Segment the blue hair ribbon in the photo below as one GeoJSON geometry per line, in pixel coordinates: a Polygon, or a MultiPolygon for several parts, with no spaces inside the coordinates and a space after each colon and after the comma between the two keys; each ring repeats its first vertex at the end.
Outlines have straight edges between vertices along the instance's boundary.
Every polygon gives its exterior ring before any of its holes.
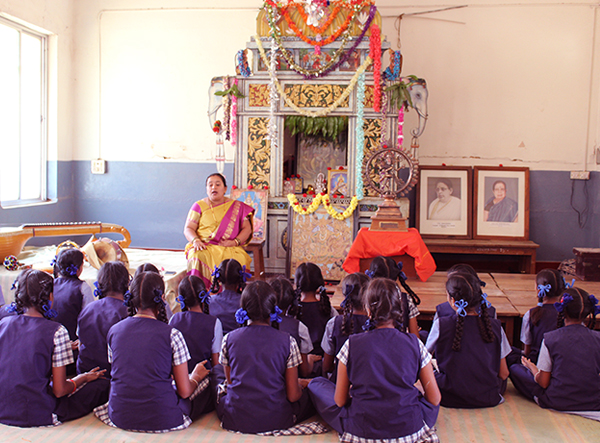
{"type": "Polygon", "coordinates": [[[98,281],[97,281],[95,282],[94,283],[95,289],[93,293],[96,298],[100,298],[100,297],[102,294],[101,290],[100,290],[98,281]]]}
{"type": "Polygon", "coordinates": [[[48,300],[47,304],[43,305],[42,308],[44,312],[43,314],[46,318],[50,319],[54,318],[59,314],[55,310],[51,308],[52,301],[48,300]]]}
{"type": "Polygon", "coordinates": [[[246,271],[246,265],[243,265],[242,269],[239,272],[242,279],[244,283],[246,283],[248,279],[252,277],[252,274],[246,271]]]}
{"type": "Polygon", "coordinates": [[[19,285],[18,278],[14,280],[11,287],[11,290],[15,290],[18,289],[19,285]]]}
{"type": "Polygon", "coordinates": [[[201,303],[211,304],[210,303],[210,296],[208,292],[206,291],[201,291],[198,295],[198,297],[201,303]]]}
{"type": "Polygon", "coordinates": [[[251,320],[249,319],[247,311],[242,308],[240,308],[236,311],[235,316],[236,322],[241,325],[245,323],[246,321],[251,320]]]}
{"type": "Polygon", "coordinates": [[[592,312],[594,316],[600,314],[600,306],[598,306],[599,301],[598,300],[593,294],[590,294],[589,297],[588,297],[593,307],[593,308],[592,312]]]}
{"type": "MultiPolygon", "coordinates": [[[[574,277],[571,282],[572,283],[567,283],[565,280],[565,286],[567,289],[572,288],[574,287],[575,279],[574,277]]],[[[563,278],[564,280],[564,277],[563,278]]]]}
{"type": "Polygon", "coordinates": [[[407,278],[406,274],[402,271],[403,267],[403,262],[401,261],[397,263],[397,268],[400,270],[399,275],[403,280],[407,280],[407,278]]]}
{"type": "Polygon", "coordinates": [[[215,265],[213,272],[212,271],[211,276],[215,277],[216,279],[220,279],[220,273],[219,269],[217,265],[215,265]]]}
{"type": "Polygon", "coordinates": [[[468,302],[462,299],[454,302],[457,309],[457,314],[462,317],[465,317],[467,314],[466,309],[468,306],[468,302]]]}
{"type": "Polygon", "coordinates": [[[362,327],[363,331],[368,331],[376,327],[376,321],[369,318],[368,318],[362,327]]]}
{"type": "Polygon", "coordinates": [[[186,305],[185,304],[184,296],[180,295],[176,297],[176,301],[178,301],[180,305],[182,311],[184,309],[186,305]]]}
{"type": "Polygon", "coordinates": [[[541,297],[546,297],[551,289],[552,289],[552,286],[549,284],[543,285],[539,284],[537,287],[538,291],[538,297],[543,296],[541,297]]]}
{"type": "Polygon", "coordinates": [[[371,279],[374,278],[374,272],[370,270],[366,270],[365,273],[365,275],[371,279]]]}
{"type": "Polygon", "coordinates": [[[486,293],[482,293],[482,299],[481,304],[483,305],[485,304],[487,308],[493,307],[492,306],[491,302],[487,299],[488,295],[486,293]]]}
{"type": "Polygon", "coordinates": [[[9,313],[17,313],[18,311],[16,302],[13,302],[6,306],[5,307],[5,311],[9,313]]]}
{"type": "Polygon", "coordinates": [[[50,266],[54,267],[56,265],[57,261],[57,255],[55,255],[50,264],[50,266]]]}
{"type": "Polygon", "coordinates": [[[274,311],[274,312],[270,314],[270,321],[273,322],[281,323],[282,321],[282,319],[280,315],[282,314],[282,310],[276,305],[275,304],[274,311]]]}
{"type": "Polygon", "coordinates": [[[79,270],[79,268],[74,264],[70,264],[65,270],[66,274],[67,274],[73,277],[76,276],[79,270]]]}
{"type": "Polygon", "coordinates": [[[480,286],[482,287],[486,287],[486,282],[482,280],[479,280],[480,286]]]}
{"type": "Polygon", "coordinates": [[[129,306],[132,296],[131,292],[128,290],[124,293],[123,298],[124,300],[122,305],[129,306]]]}
{"type": "Polygon", "coordinates": [[[562,298],[560,302],[556,302],[555,301],[554,306],[559,313],[563,313],[564,309],[569,302],[573,301],[573,297],[566,293],[564,293],[562,298]]]}

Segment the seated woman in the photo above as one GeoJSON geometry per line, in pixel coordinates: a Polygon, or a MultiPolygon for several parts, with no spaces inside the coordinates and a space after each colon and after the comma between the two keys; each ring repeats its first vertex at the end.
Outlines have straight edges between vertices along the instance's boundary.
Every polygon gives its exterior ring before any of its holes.
{"type": "Polygon", "coordinates": [[[207,198],[197,201],[189,211],[183,234],[189,242],[185,249],[188,273],[202,278],[206,287],[210,287],[211,281],[211,274],[216,266],[226,259],[236,259],[241,265],[250,266],[251,258],[244,250],[242,246],[247,244],[252,237],[253,228],[252,224],[254,209],[242,202],[225,197],[227,186],[225,178],[221,174],[213,173],[207,179],[206,184],[207,198]]]}

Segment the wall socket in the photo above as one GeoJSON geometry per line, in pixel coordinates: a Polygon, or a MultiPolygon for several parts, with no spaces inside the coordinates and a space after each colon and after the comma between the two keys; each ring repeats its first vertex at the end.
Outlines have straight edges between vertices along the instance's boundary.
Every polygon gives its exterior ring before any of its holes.
{"type": "Polygon", "coordinates": [[[590,172],[588,171],[571,171],[570,174],[570,179],[573,180],[589,180],[590,178],[590,172]]]}
{"type": "Polygon", "coordinates": [[[106,170],[106,164],[105,160],[100,159],[96,159],[91,161],[91,173],[94,174],[105,174],[106,170]]]}

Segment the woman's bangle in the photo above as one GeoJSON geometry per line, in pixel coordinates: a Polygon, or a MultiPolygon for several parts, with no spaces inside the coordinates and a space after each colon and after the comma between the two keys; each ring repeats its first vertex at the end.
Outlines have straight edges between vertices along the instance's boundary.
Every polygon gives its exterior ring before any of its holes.
{"type": "Polygon", "coordinates": [[[75,393],[77,389],[77,385],[75,381],[73,379],[69,379],[69,381],[71,381],[73,383],[74,387],[72,392],[71,393],[71,394],[75,393]]]}
{"type": "Polygon", "coordinates": [[[240,246],[241,243],[240,242],[238,239],[239,238],[234,238],[234,242],[235,241],[237,246],[240,246]]]}
{"type": "Polygon", "coordinates": [[[192,241],[192,245],[196,240],[200,240],[200,241],[202,240],[198,237],[195,237],[192,241]]]}
{"type": "Polygon", "coordinates": [[[192,377],[190,377],[190,381],[194,382],[196,385],[196,389],[199,385],[199,382],[192,377]]]}

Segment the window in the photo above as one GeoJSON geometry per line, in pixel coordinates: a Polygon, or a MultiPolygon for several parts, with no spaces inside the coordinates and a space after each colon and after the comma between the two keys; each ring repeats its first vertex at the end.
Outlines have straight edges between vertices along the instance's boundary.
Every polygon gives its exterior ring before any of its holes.
{"type": "Polygon", "coordinates": [[[23,205],[47,200],[47,167],[48,145],[47,129],[48,93],[48,35],[17,20],[11,20],[0,16],[0,115],[0,202],[3,207],[23,205]]]}

